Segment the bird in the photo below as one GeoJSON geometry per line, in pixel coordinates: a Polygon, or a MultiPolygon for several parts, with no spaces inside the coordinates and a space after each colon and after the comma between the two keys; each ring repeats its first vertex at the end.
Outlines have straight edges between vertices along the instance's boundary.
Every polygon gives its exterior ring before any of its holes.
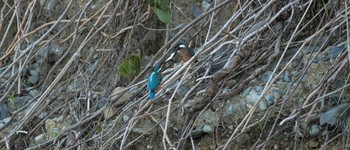
{"type": "Polygon", "coordinates": [[[186,62],[191,59],[191,56],[192,58],[195,54],[194,50],[193,49],[188,47],[182,42],[179,42],[175,44],[174,49],[175,51],[184,62],[186,62]]]}
{"type": "Polygon", "coordinates": [[[149,96],[151,100],[155,98],[155,93],[157,89],[162,81],[162,76],[160,71],[161,69],[161,67],[163,63],[161,60],[160,62],[159,62],[155,65],[151,74],[148,79],[148,83],[147,88],[149,92],[149,96]]]}

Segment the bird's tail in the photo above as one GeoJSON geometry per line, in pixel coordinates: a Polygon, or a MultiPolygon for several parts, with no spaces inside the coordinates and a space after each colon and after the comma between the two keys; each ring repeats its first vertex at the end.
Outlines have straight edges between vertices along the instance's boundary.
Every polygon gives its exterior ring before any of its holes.
{"type": "Polygon", "coordinates": [[[151,100],[155,98],[155,92],[151,90],[149,90],[149,95],[151,100]]]}

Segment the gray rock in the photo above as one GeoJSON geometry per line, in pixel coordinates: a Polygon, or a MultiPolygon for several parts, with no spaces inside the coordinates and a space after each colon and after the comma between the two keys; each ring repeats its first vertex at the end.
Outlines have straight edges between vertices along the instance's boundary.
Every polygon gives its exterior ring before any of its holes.
{"type": "Polygon", "coordinates": [[[6,79],[9,79],[10,78],[12,73],[10,71],[6,73],[6,75],[5,73],[3,77],[6,79]]]}
{"type": "Polygon", "coordinates": [[[306,52],[306,54],[308,54],[319,51],[320,47],[318,46],[310,45],[312,46],[306,46],[302,48],[302,51],[306,52]]]}
{"type": "Polygon", "coordinates": [[[106,119],[108,119],[112,117],[116,112],[115,109],[111,108],[113,107],[107,106],[105,108],[104,106],[103,114],[106,119]]]}
{"type": "Polygon", "coordinates": [[[35,57],[36,63],[40,64],[44,64],[47,60],[48,51],[48,47],[47,45],[44,47],[39,51],[38,52],[37,56],[36,54],[35,57]]]}
{"type": "Polygon", "coordinates": [[[5,124],[6,124],[10,122],[12,118],[13,117],[8,117],[6,118],[5,118],[1,121],[5,124]]]}
{"type": "Polygon", "coordinates": [[[249,93],[252,89],[252,87],[248,87],[247,89],[243,91],[242,95],[244,96],[249,95],[249,93]]]}
{"type": "MultiPolygon", "coordinates": [[[[259,95],[260,96],[256,91],[252,89],[246,97],[246,102],[247,102],[249,106],[253,106],[259,99],[259,95]]],[[[258,104],[259,109],[262,110],[262,111],[267,109],[267,107],[264,101],[263,102],[263,98],[258,104]]]]}
{"type": "Polygon", "coordinates": [[[29,80],[28,78],[29,82],[29,83],[33,84],[37,84],[39,80],[39,76],[29,76],[29,80]]]}
{"type": "Polygon", "coordinates": [[[287,70],[284,74],[283,79],[284,81],[289,82],[291,81],[290,75],[288,71],[287,70]]]}
{"type": "Polygon", "coordinates": [[[0,123],[0,129],[1,129],[7,124],[5,124],[1,122],[0,123]]]}
{"type": "Polygon", "coordinates": [[[121,94],[116,94],[124,90],[126,88],[124,87],[116,87],[113,91],[111,96],[111,100],[116,102],[114,104],[114,105],[118,105],[122,104],[130,99],[132,95],[131,94],[129,91],[130,90],[125,91],[123,95],[118,99],[117,99],[120,95],[121,94]]]}
{"type": "Polygon", "coordinates": [[[273,93],[274,95],[279,97],[280,96],[283,94],[283,91],[278,89],[273,89],[273,93]]]}
{"type": "Polygon", "coordinates": [[[176,96],[183,97],[184,97],[190,89],[186,86],[180,86],[176,94],[178,95],[176,96]]]}
{"type": "Polygon", "coordinates": [[[30,90],[29,93],[30,96],[34,97],[40,94],[41,93],[37,90],[33,89],[34,90],[30,90]]]}
{"type": "Polygon", "coordinates": [[[107,99],[105,98],[101,98],[100,100],[99,98],[98,105],[99,110],[100,109],[106,105],[107,101],[107,99]]]}
{"type": "Polygon", "coordinates": [[[334,59],[345,49],[345,47],[343,44],[342,46],[334,47],[331,48],[330,52],[330,56],[333,60],[334,59]]]}
{"type": "Polygon", "coordinates": [[[125,115],[124,115],[122,119],[123,119],[123,122],[125,122],[129,121],[130,117],[131,116],[125,115]]]}
{"type": "Polygon", "coordinates": [[[32,97],[30,96],[23,96],[19,97],[15,97],[14,100],[14,106],[10,106],[13,107],[16,109],[19,108],[23,106],[28,102],[30,102],[28,101],[32,99],[32,97]]]}
{"type": "MultiPolygon", "coordinates": [[[[178,90],[177,89],[176,95],[180,97],[184,97],[190,89],[185,85],[181,85],[178,90]]],[[[178,80],[175,81],[171,84],[170,85],[165,91],[165,92],[174,91],[175,89],[178,85],[180,81],[178,80]]]]}
{"type": "Polygon", "coordinates": [[[224,113],[224,116],[232,115],[234,110],[233,111],[233,107],[230,103],[229,105],[224,113]]]}
{"type": "Polygon", "coordinates": [[[256,86],[255,89],[258,93],[259,92],[263,91],[264,87],[262,86],[256,86]]]}
{"type": "Polygon", "coordinates": [[[318,36],[314,38],[313,39],[310,43],[312,45],[316,45],[314,46],[321,47],[326,41],[327,43],[328,35],[324,35],[322,36],[318,36]]]}
{"type": "Polygon", "coordinates": [[[275,100],[275,96],[271,95],[266,95],[265,98],[267,101],[269,105],[270,105],[274,104],[275,100]]]}
{"type": "Polygon", "coordinates": [[[211,5],[208,1],[204,0],[202,2],[202,9],[204,12],[208,10],[209,9],[211,5]]]}
{"type": "Polygon", "coordinates": [[[348,119],[343,117],[348,117],[350,112],[350,103],[346,103],[334,107],[321,114],[319,121],[320,121],[320,125],[327,124],[325,123],[332,125],[332,126],[335,125],[339,122],[343,120],[344,120],[348,119]]]}
{"type": "Polygon", "coordinates": [[[54,118],[52,119],[56,122],[62,122],[64,120],[64,116],[60,115],[62,116],[56,117],[58,118],[54,118]]]}
{"type": "Polygon", "coordinates": [[[0,104],[0,120],[4,119],[4,118],[8,117],[8,106],[5,104],[0,104]]]}
{"type": "Polygon", "coordinates": [[[39,73],[34,69],[29,71],[30,74],[29,79],[28,79],[31,84],[35,84],[38,83],[39,79],[39,73]]]}
{"type": "Polygon", "coordinates": [[[309,131],[309,134],[314,137],[315,136],[316,136],[320,133],[321,129],[322,128],[318,125],[312,125],[309,131]]]}
{"type": "Polygon", "coordinates": [[[224,93],[230,93],[231,89],[230,91],[230,88],[226,87],[222,90],[222,93],[226,94],[224,93]]]}
{"type": "Polygon", "coordinates": [[[37,71],[34,69],[32,70],[30,70],[29,73],[30,75],[37,76],[39,75],[37,71]]]}
{"type": "Polygon", "coordinates": [[[258,104],[259,109],[263,111],[267,109],[267,105],[266,105],[264,100],[262,99],[258,104]]]}
{"type": "Polygon", "coordinates": [[[43,143],[45,140],[45,134],[43,134],[45,133],[41,134],[37,136],[34,138],[34,142],[37,144],[43,143]]]}
{"type": "Polygon", "coordinates": [[[61,44],[59,40],[52,40],[49,44],[48,60],[48,62],[52,63],[53,62],[58,61],[63,54],[64,52],[64,48],[62,44],[61,44]]]}
{"type": "Polygon", "coordinates": [[[47,116],[47,112],[42,112],[41,114],[40,112],[39,118],[42,119],[46,117],[47,116]]]}
{"type": "Polygon", "coordinates": [[[211,133],[213,130],[211,126],[209,125],[204,125],[203,128],[202,128],[204,133],[211,133]]]}
{"type": "Polygon", "coordinates": [[[202,11],[201,13],[201,9],[194,5],[192,7],[193,14],[195,18],[201,15],[202,11]]]}
{"type": "Polygon", "coordinates": [[[192,130],[191,134],[194,139],[196,139],[202,137],[205,133],[202,128],[197,128],[199,129],[192,130]]]}
{"type": "Polygon", "coordinates": [[[90,74],[93,74],[97,68],[98,64],[99,64],[99,60],[96,60],[94,63],[89,66],[88,71],[90,74]]]}

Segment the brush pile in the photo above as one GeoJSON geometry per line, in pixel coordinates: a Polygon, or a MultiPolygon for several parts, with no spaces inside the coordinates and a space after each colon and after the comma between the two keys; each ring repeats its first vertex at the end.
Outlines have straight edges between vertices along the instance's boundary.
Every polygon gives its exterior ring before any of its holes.
{"type": "Polygon", "coordinates": [[[124,0],[81,1],[65,0],[45,0],[7,1],[0,1],[0,148],[7,149],[184,149],[286,149],[332,148],[344,149],[349,147],[349,127],[350,103],[348,98],[350,52],[349,11],[349,1],[329,0],[291,0],[287,1],[269,0],[250,1],[240,0],[203,0],[175,1],[161,0],[163,11],[152,5],[152,1],[124,0]],[[155,98],[150,100],[147,89],[147,80],[157,62],[171,56],[177,41],[182,41],[196,53],[186,63],[175,55],[171,63],[164,65],[160,70],[163,79],[161,84],[155,92],[155,98]],[[170,22],[166,24],[161,22],[168,19],[167,8],[170,12],[170,22]]]}

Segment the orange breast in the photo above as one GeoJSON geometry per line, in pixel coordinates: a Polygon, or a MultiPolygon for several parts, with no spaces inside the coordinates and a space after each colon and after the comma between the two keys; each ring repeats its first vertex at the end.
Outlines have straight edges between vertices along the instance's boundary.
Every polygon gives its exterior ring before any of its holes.
{"type": "Polygon", "coordinates": [[[192,55],[186,50],[181,50],[177,51],[178,54],[184,62],[186,62],[191,59],[192,55]]]}

